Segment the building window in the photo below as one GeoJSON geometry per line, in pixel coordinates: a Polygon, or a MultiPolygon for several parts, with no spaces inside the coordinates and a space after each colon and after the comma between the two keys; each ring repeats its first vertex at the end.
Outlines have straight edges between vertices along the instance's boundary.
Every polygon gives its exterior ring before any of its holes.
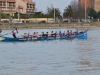
{"type": "Polygon", "coordinates": [[[9,3],[9,6],[14,7],[14,3],[9,3]]]}
{"type": "Polygon", "coordinates": [[[81,0],[78,1],[81,2],[81,0]]]}
{"type": "Polygon", "coordinates": [[[34,10],[35,8],[35,6],[33,5],[34,10]]]}
{"type": "Polygon", "coordinates": [[[0,6],[2,6],[2,2],[0,2],[0,6]]]}
{"type": "Polygon", "coordinates": [[[33,5],[30,5],[30,8],[33,8],[33,5]]]}
{"type": "Polygon", "coordinates": [[[6,6],[6,4],[7,3],[3,2],[3,6],[6,6]]]}
{"type": "Polygon", "coordinates": [[[27,4],[27,8],[29,8],[29,4],[27,4]]]}
{"type": "Polygon", "coordinates": [[[9,6],[11,6],[11,3],[9,3],[9,6]]]}
{"type": "Polygon", "coordinates": [[[13,3],[14,8],[15,7],[15,3],[13,3]]]}

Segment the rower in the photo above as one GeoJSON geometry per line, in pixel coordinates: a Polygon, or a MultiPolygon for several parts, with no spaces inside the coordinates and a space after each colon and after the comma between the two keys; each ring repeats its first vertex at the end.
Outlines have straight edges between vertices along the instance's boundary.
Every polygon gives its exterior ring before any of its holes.
{"type": "Polygon", "coordinates": [[[44,32],[42,32],[42,38],[44,36],[44,32]]]}
{"type": "Polygon", "coordinates": [[[67,36],[70,36],[70,33],[68,29],[67,32],[67,36]]]}
{"type": "Polygon", "coordinates": [[[48,33],[47,31],[45,35],[43,31],[42,33],[42,37],[48,37],[48,33]]]}
{"type": "Polygon", "coordinates": [[[46,33],[46,37],[50,36],[49,35],[47,31],[46,33]]]}
{"type": "Polygon", "coordinates": [[[53,34],[56,36],[58,35],[57,31],[53,34]]]}
{"type": "Polygon", "coordinates": [[[71,36],[73,34],[71,29],[69,33],[70,33],[71,36]]]}
{"type": "Polygon", "coordinates": [[[36,34],[34,31],[33,36],[34,37],[36,37],[35,33],[36,34]]]}
{"type": "Polygon", "coordinates": [[[39,36],[37,31],[35,35],[37,38],[39,36]]]}
{"type": "Polygon", "coordinates": [[[51,32],[51,37],[52,37],[54,33],[53,32],[52,30],[51,32]]]}
{"type": "Polygon", "coordinates": [[[66,34],[65,30],[63,33],[63,36],[67,35],[66,34]]]}
{"type": "Polygon", "coordinates": [[[60,30],[59,32],[59,36],[62,36],[62,34],[60,30]]]}
{"type": "Polygon", "coordinates": [[[29,37],[27,33],[24,33],[23,38],[28,38],[29,37]]]}
{"type": "Polygon", "coordinates": [[[51,37],[54,36],[56,36],[56,33],[53,33],[53,31],[51,31],[51,37]]]}

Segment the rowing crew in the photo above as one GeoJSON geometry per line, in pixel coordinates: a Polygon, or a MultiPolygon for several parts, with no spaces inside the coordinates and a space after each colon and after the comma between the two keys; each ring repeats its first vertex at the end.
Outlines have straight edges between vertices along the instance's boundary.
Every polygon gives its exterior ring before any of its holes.
{"type": "Polygon", "coordinates": [[[38,32],[34,32],[33,35],[30,35],[30,33],[24,33],[24,35],[21,35],[21,38],[25,38],[36,37],[47,37],[60,36],[65,36],[76,37],[74,36],[78,34],[78,30],[77,30],[74,32],[73,33],[71,29],[70,32],[68,29],[66,33],[64,30],[63,34],[60,30],[58,34],[56,30],[55,34],[52,30],[50,34],[47,32],[46,33],[42,32],[43,33],[39,35],[38,32]]]}

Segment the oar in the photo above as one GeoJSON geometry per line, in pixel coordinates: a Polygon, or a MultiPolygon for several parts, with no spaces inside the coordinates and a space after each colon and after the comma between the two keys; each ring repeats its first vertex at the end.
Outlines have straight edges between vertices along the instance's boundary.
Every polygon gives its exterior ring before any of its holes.
{"type": "Polygon", "coordinates": [[[2,36],[7,35],[12,33],[7,33],[3,35],[0,36],[2,36]]]}

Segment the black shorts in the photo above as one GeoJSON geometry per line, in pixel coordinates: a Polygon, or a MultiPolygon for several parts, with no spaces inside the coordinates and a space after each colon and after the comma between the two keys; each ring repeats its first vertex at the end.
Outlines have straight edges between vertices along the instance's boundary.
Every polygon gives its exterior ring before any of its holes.
{"type": "Polygon", "coordinates": [[[13,37],[16,38],[16,36],[17,35],[13,34],[13,37]]]}

